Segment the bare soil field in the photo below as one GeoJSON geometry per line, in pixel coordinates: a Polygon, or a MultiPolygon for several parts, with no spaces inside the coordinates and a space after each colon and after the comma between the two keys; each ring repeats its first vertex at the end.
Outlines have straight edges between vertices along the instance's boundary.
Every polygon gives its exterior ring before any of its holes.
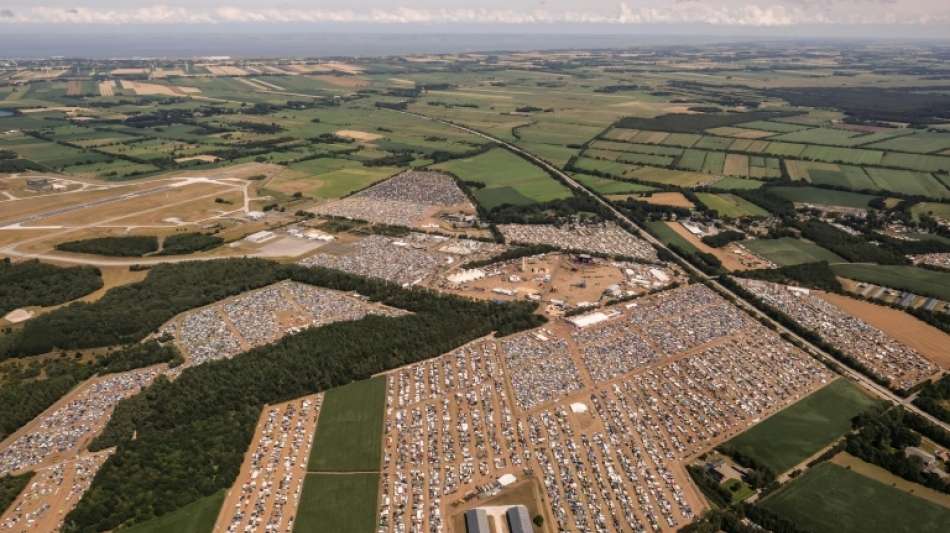
{"type": "Polygon", "coordinates": [[[659,192],[643,199],[643,201],[655,205],[666,205],[676,207],[693,208],[696,206],[681,193],[677,192],[659,192]]]}
{"type": "Polygon", "coordinates": [[[950,343],[950,336],[902,311],[836,294],[818,292],[820,297],[852,315],[881,330],[896,340],[912,348],[945,370],[950,369],[950,351],[946,350],[950,343]]]}
{"type": "Polygon", "coordinates": [[[115,82],[112,80],[107,80],[99,83],[99,91],[101,96],[105,97],[109,97],[114,96],[115,82]]]}
{"type": "Polygon", "coordinates": [[[66,92],[67,96],[78,96],[82,94],[82,81],[72,80],[67,83],[67,87],[66,92]]]}
{"type": "Polygon", "coordinates": [[[377,140],[384,136],[357,130],[339,130],[335,132],[335,134],[342,137],[353,139],[359,141],[369,142],[377,140]]]}

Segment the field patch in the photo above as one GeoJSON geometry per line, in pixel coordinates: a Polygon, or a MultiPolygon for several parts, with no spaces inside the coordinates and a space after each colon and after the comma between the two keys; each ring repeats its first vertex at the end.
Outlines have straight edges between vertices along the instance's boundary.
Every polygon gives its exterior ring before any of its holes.
{"type": "Polygon", "coordinates": [[[572,177],[585,186],[602,195],[609,195],[652,191],[656,188],[636,183],[609,179],[586,174],[576,174],[572,177]]]}
{"type": "Polygon", "coordinates": [[[382,423],[384,411],[386,380],[384,376],[352,383],[326,392],[307,468],[309,472],[345,472],[378,471],[381,458],[382,423]]]}
{"type": "Polygon", "coordinates": [[[950,272],[944,272],[909,266],[895,265],[841,264],[831,266],[838,276],[910,292],[920,295],[938,298],[946,301],[950,299],[950,272]]]}
{"type": "Polygon", "coordinates": [[[294,529],[294,533],[319,533],[326,532],[349,533],[365,533],[375,530],[377,497],[379,486],[379,474],[319,474],[309,473],[306,477],[298,508],[294,529]]]}
{"type": "Polygon", "coordinates": [[[268,184],[268,188],[290,195],[299,192],[307,196],[324,199],[335,199],[364,188],[397,172],[396,167],[367,167],[356,161],[333,158],[321,158],[288,165],[291,169],[307,175],[303,176],[284,175],[276,178],[268,184]]]}
{"type": "Polygon", "coordinates": [[[788,237],[776,239],[758,239],[746,241],[742,244],[755,254],[765,258],[781,266],[786,266],[819,261],[827,261],[831,263],[845,261],[832,252],[812,242],[788,237]]]}
{"type": "Polygon", "coordinates": [[[806,203],[820,205],[830,205],[865,209],[869,202],[876,197],[871,195],[810,187],[770,187],[767,192],[795,203],[806,203]]]}
{"type": "Polygon", "coordinates": [[[770,468],[777,474],[784,472],[810,457],[849,431],[851,418],[873,405],[874,401],[846,379],[839,379],[754,426],[726,443],[726,446],[753,458],[770,468]]]}
{"type": "Polygon", "coordinates": [[[505,198],[515,198],[510,192],[492,190],[506,188],[517,193],[519,201],[523,202],[522,198],[527,198],[534,202],[543,202],[570,197],[571,191],[552,178],[540,168],[501,148],[497,148],[474,157],[449,161],[433,167],[454,174],[464,181],[473,181],[485,184],[483,188],[475,189],[475,197],[487,210],[505,203],[505,198]]]}
{"type": "Polygon", "coordinates": [[[745,216],[754,216],[765,217],[770,216],[768,212],[754,204],[736,195],[727,193],[695,193],[700,201],[709,208],[717,212],[720,216],[733,218],[737,218],[745,216]]]}
{"type": "Polygon", "coordinates": [[[937,533],[945,531],[950,519],[950,510],[864,476],[832,463],[824,462],[811,469],[802,476],[761,502],[764,507],[816,533],[839,533],[843,531],[859,531],[863,533],[937,533]]]}

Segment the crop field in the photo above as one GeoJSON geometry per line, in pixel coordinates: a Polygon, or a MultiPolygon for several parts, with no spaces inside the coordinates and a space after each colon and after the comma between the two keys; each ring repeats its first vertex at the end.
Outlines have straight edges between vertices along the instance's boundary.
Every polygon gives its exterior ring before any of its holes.
{"type": "Polygon", "coordinates": [[[696,172],[673,170],[661,168],[649,167],[643,167],[630,171],[627,175],[636,179],[652,183],[656,183],[681,187],[691,187],[710,183],[715,181],[716,177],[708,174],[696,172]]]}
{"type": "Polygon", "coordinates": [[[386,382],[382,377],[352,383],[326,392],[307,468],[309,472],[345,472],[378,471],[381,458],[381,441],[386,382]]]}
{"type": "Polygon", "coordinates": [[[950,219],[950,204],[930,202],[922,202],[914,205],[911,209],[911,213],[916,217],[918,217],[922,214],[950,219]]]}
{"type": "Polygon", "coordinates": [[[475,197],[484,208],[489,209],[505,203],[516,204],[526,204],[548,201],[570,197],[572,192],[540,169],[508,151],[497,148],[472,158],[453,160],[433,167],[450,172],[463,180],[484,183],[486,187],[475,189],[475,197]]]}
{"type": "Polygon", "coordinates": [[[725,193],[721,194],[705,193],[697,193],[696,195],[704,205],[717,212],[720,216],[732,218],[737,218],[747,216],[754,216],[765,217],[769,215],[767,211],[752,203],[736,195],[725,193]]]}
{"type": "Polygon", "coordinates": [[[950,198],[950,190],[928,173],[905,170],[867,168],[866,170],[870,177],[881,189],[913,195],[919,195],[940,198],[950,198]]]}
{"type": "Polygon", "coordinates": [[[901,290],[924,296],[928,296],[950,301],[950,272],[936,271],[917,267],[897,265],[841,264],[832,266],[835,273],[839,276],[901,290]]]}
{"type": "Polygon", "coordinates": [[[882,161],[882,165],[898,167],[926,172],[950,172],[950,158],[946,155],[928,155],[887,152],[882,161]]]}
{"type": "Polygon", "coordinates": [[[799,154],[802,158],[828,162],[838,162],[847,164],[862,165],[877,165],[881,163],[884,154],[883,151],[823,146],[809,145],[799,154]]]}
{"type": "Polygon", "coordinates": [[[946,133],[920,132],[915,132],[911,135],[906,135],[875,143],[869,146],[870,148],[925,154],[932,153],[936,153],[950,148],[950,134],[946,133]]]}
{"type": "Polygon", "coordinates": [[[864,194],[808,187],[772,187],[768,189],[770,193],[796,203],[806,203],[820,205],[831,205],[856,208],[866,208],[868,204],[875,196],[864,194]]]}
{"type": "Polygon", "coordinates": [[[858,388],[845,379],[839,379],[767,419],[727,442],[727,446],[755,459],[779,474],[799,464],[849,431],[851,419],[873,405],[873,400],[858,388]]]}
{"type": "Polygon", "coordinates": [[[936,533],[945,531],[950,519],[950,510],[832,463],[824,462],[811,469],[802,476],[762,501],[764,507],[816,533],[838,533],[842,531],[859,531],[863,533],[936,533]]]}
{"type": "Polygon", "coordinates": [[[827,261],[831,263],[843,262],[844,260],[832,252],[809,241],[787,237],[776,239],[758,239],[747,241],[743,243],[750,251],[781,266],[785,266],[820,261],[827,261]]]}
{"type": "Polygon", "coordinates": [[[761,188],[765,183],[757,180],[733,177],[726,177],[712,184],[712,186],[719,189],[736,190],[749,190],[761,188]]]}
{"type": "Polygon", "coordinates": [[[600,194],[607,195],[643,192],[656,190],[655,188],[637,183],[608,179],[586,174],[576,174],[572,177],[585,186],[592,189],[600,194]]]}
{"type": "Polygon", "coordinates": [[[327,532],[350,533],[366,533],[374,530],[376,514],[377,496],[379,488],[379,473],[348,474],[344,475],[310,473],[306,476],[294,527],[294,533],[320,533],[327,532]]]}

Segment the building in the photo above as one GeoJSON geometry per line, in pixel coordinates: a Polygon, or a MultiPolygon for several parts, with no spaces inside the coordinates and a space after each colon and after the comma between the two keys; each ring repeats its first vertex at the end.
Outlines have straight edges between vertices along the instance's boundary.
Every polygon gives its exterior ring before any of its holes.
{"type": "Polygon", "coordinates": [[[517,505],[509,508],[506,513],[509,530],[512,533],[533,533],[533,528],[528,509],[523,505],[517,505]]]}
{"type": "Polygon", "coordinates": [[[476,508],[465,512],[464,517],[465,517],[466,533],[490,533],[487,514],[485,510],[476,508]]]}
{"type": "Polygon", "coordinates": [[[48,178],[27,178],[26,183],[27,188],[32,191],[42,192],[51,190],[52,186],[48,178]]]}

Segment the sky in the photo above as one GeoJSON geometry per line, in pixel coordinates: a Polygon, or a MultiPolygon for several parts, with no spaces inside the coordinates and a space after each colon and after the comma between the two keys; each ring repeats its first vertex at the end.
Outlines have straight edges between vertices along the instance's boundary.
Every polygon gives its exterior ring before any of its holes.
{"type": "Polygon", "coordinates": [[[713,31],[728,28],[740,33],[744,30],[766,32],[770,29],[827,28],[839,27],[866,28],[865,34],[886,37],[890,31],[902,36],[914,35],[918,28],[922,35],[950,35],[950,0],[524,0],[160,0],[155,2],[134,0],[0,0],[0,29],[5,25],[19,30],[54,25],[71,27],[187,26],[210,25],[224,29],[231,27],[322,24],[345,30],[349,25],[374,28],[422,27],[449,30],[454,27],[504,29],[535,28],[557,30],[568,26],[574,30],[588,28],[593,32],[614,31],[620,33],[635,28],[706,28],[713,31]]]}

